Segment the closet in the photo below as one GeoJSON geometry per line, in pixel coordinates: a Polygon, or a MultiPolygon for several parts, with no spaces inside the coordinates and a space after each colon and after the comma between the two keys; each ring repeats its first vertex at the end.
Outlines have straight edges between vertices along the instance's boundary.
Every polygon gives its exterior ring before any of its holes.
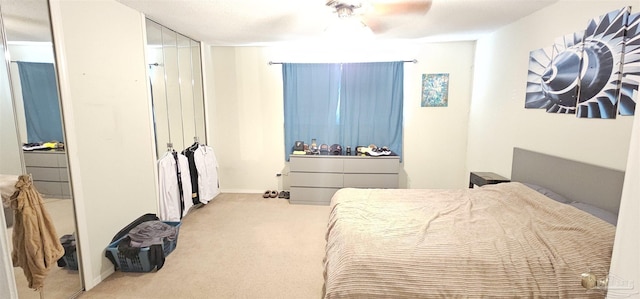
{"type": "Polygon", "coordinates": [[[158,162],[159,198],[159,218],[166,221],[180,221],[194,205],[205,204],[218,194],[217,162],[212,148],[206,145],[205,114],[201,65],[201,43],[163,26],[147,18],[146,22],[147,42],[147,56],[150,92],[152,99],[153,115],[158,162]]]}
{"type": "Polygon", "coordinates": [[[161,25],[147,18],[146,22],[147,40],[147,56],[149,80],[151,91],[157,154],[160,158],[166,149],[167,143],[172,143],[173,149],[182,150],[189,146],[195,141],[206,143],[206,139],[203,88],[202,84],[201,51],[200,43],[161,25]]]}

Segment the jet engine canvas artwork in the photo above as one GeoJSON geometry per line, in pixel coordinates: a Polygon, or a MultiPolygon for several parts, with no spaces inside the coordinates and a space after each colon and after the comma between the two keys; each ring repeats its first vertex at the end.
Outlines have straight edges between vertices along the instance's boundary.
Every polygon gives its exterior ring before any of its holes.
{"type": "Polygon", "coordinates": [[[625,41],[623,73],[622,78],[619,96],[619,103],[618,105],[619,115],[633,115],[635,110],[636,102],[638,94],[638,82],[640,82],[640,13],[630,15],[627,22],[628,24],[626,32],[625,41]]]}
{"type": "Polygon", "coordinates": [[[630,6],[590,20],[585,30],[557,38],[551,48],[538,49],[530,52],[525,108],[540,108],[552,113],[574,114],[578,117],[610,119],[619,115],[633,115],[640,76],[640,49],[638,17],[630,14],[630,6]]]}

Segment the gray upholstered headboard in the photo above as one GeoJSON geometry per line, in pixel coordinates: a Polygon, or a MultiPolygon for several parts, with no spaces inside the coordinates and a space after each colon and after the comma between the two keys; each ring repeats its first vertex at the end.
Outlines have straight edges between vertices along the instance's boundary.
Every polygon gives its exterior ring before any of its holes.
{"type": "Polygon", "coordinates": [[[539,153],[519,148],[514,148],[511,180],[524,183],[529,183],[545,187],[569,199],[590,204],[611,212],[618,214],[625,172],[617,170],[539,153]]]}

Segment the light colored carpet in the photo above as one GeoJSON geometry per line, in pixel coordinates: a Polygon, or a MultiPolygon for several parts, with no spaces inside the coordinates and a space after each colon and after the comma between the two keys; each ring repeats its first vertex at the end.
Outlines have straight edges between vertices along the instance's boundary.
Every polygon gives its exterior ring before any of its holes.
{"type": "Polygon", "coordinates": [[[94,288],[82,294],[79,298],[321,298],[323,283],[323,256],[326,242],[324,238],[329,212],[329,206],[292,205],[285,199],[265,199],[259,194],[222,194],[207,205],[192,211],[183,219],[176,249],[168,256],[162,269],[149,273],[116,272],[94,288]]]}

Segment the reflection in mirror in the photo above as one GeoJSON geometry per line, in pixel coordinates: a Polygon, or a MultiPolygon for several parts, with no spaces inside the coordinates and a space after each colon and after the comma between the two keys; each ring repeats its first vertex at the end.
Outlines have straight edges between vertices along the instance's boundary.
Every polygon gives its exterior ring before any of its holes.
{"type": "Polygon", "coordinates": [[[194,112],[193,99],[193,91],[192,84],[193,80],[192,61],[192,53],[190,45],[190,39],[182,35],[178,34],[177,36],[178,66],[178,71],[180,79],[180,95],[182,127],[182,140],[183,147],[179,147],[181,150],[190,145],[190,140],[195,134],[194,112]]]}
{"type": "Polygon", "coordinates": [[[152,21],[147,19],[146,23],[147,39],[147,60],[149,64],[149,71],[157,149],[158,158],[167,150],[167,144],[171,144],[176,151],[181,151],[192,144],[196,140],[205,144],[204,105],[200,52],[200,43],[152,21]]]}
{"type": "MultiPolygon", "coordinates": [[[[64,148],[64,138],[50,25],[47,0],[30,0],[22,1],[0,0],[0,15],[3,21],[6,40],[5,44],[8,57],[4,57],[8,68],[2,70],[1,81],[2,91],[0,95],[2,102],[2,140],[0,172],[6,180],[16,180],[17,175],[27,173],[31,175],[35,188],[42,194],[45,203],[44,208],[50,215],[57,233],[67,252],[63,258],[49,269],[42,292],[35,292],[29,288],[27,279],[22,268],[14,268],[16,282],[19,298],[71,298],[76,296],[82,291],[82,287],[75,244],[75,216],[68,173],[67,158],[64,148]],[[5,163],[5,157],[12,157],[12,162],[5,163]]],[[[7,217],[6,227],[11,240],[13,230],[18,223],[13,221],[13,210],[4,210],[7,217]]]]}
{"type": "Polygon", "coordinates": [[[193,115],[195,126],[194,137],[202,138],[203,142],[206,135],[205,128],[204,100],[201,59],[200,54],[201,52],[200,43],[191,39],[190,44],[192,61],[193,77],[193,81],[192,85],[193,91],[193,102],[194,111],[193,115]]]}
{"type": "Polygon", "coordinates": [[[164,65],[165,77],[165,91],[166,95],[168,112],[169,142],[173,143],[174,149],[181,149],[185,146],[182,136],[182,120],[180,87],[179,80],[180,80],[178,64],[177,37],[177,33],[171,30],[164,29],[162,33],[164,65]]]}
{"type": "Polygon", "coordinates": [[[162,143],[170,142],[169,131],[169,125],[167,107],[167,99],[165,89],[164,64],[164,59],[162,47],[162,26],[153,22],[146,20],[147,47],[146,52],[149,65],[149,76],[153,109],[155,138],[158,146],[157,151],[159,157],[164,150],[159,147],[166,145],[162,143]]]}

